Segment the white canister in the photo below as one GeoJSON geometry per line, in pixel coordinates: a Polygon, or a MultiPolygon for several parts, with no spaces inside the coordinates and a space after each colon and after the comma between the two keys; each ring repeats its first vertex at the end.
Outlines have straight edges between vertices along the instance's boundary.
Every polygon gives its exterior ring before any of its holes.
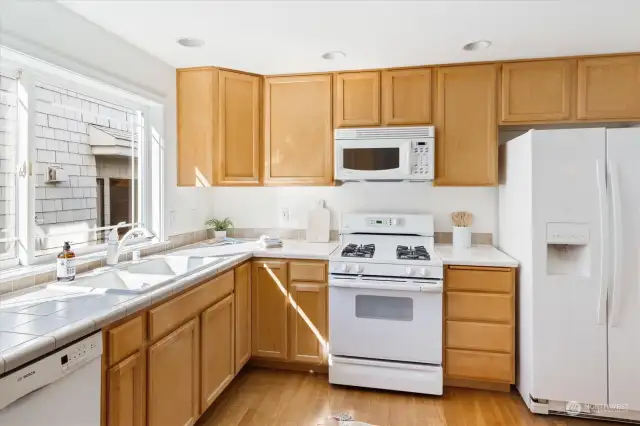
{"type": "Polygon", "coordinates": [[[214,238],[217,239],[225,239],[227,235],[227,232],[225,231],[214,231],[214,238]]]}
{"type": "Polygon", "coordinates": [[[471,227],[465,227],[453,226],[453,248],[470,248],[471,244],[471,227]]]}

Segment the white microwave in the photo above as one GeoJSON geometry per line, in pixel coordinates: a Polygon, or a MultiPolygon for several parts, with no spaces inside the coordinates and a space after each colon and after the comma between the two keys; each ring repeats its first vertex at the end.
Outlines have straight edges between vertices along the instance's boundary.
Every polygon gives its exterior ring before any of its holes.
{"type": "Polygon", "coordinates": [[[434,154],[435,132],[433,126],[416,126],[412,127],[358,128],[336,129],[334,145],[335,153],[334,161],[335,169],[335,179],[341,181],[384,180],[400,181],[404,180],[415,181],[428,181],[434,179],[434,154]]]}

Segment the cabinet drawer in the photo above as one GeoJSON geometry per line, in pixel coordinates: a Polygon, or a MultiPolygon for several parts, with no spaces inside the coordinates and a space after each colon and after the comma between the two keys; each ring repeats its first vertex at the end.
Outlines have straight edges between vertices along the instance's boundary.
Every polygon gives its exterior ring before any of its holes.
{"type": "Polygon", "coordinates": [[[123,324],[108,331],[108,346],[109,366],[113,366],[133,354],[141,348],[144,340],[144,331],[143,316],[141,315],[123,324]]]}
{"type": "Polygon", "coordinates": [[[494,351],[509,353],[513,353],[513,342],[514,338],[512,325],[487,323],[466,322],[454,321],[447,321],[446,326],[446,347],[451,348],[494,351]]]}
{"type": "Polygon", "coordinates": [[[290,279],[293,281],[310,281],[325,282],[327,281],[326,264],[323,262],[296,262],[292,261],[290,264],[290,279]]]}
{"type": "Polygon", "coordinates": [[[196,288],[173,299],[149,311],[149,329],[150,339],[154,340],[176,329],[177,327],[200,314],[205,309],[224,297],[233,292],[234,284],[234,272],[230,271],[205,283],[196,288]]]}
{"type": "Polygon", "coordinates": [[[486,291],[507,293],[512,291],[513,284],[513,279],[511,271],[507,270],[473,269],[451,267],[446,270],[445,284],[447,289],[452,290],[486,291]]]}
{"type": "Polygon", "coordinates": [[[507,294],[491,294],[479,293],[457,292],[446,292],[446,318],[449,320],[462,320],[481,321],[502,322],[509,323],[513,321],[512,302],[512,296],[507,294]]]}
{"type": "Polygon", "coordinates": [[[447,376],[450,377],[496,381],[513,383],[513,356],[509,354],[505,354],[485,352],[478,352],[461,350],[447,349],[445,357],[445,371],[447,376]]]}

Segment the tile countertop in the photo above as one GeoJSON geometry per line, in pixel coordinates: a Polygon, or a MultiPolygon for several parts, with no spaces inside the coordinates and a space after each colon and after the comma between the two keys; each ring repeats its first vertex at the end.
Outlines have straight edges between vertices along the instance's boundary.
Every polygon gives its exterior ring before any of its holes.
{"type": "MultiPolygon", "coordinates": [[[[281,248],[263,249],[255,242],[213,247],[199,243],[178,249],[173,252],[188,255],[200,254],[205,256],[228,255],[223,262],[168,281],[145,293],[116,294],[107,292],[103,289],[73,286],[57,283],[39,285],[21,291],[3,295],[0,301],[0,374],[14,369],[73,341],[97,331],[110,324],[195,285],[213,276],[224,272],[253,257],[328,260],[329,256],[338,246],[338,242],[322,243],[309,243],[301,241],[284,240],[281,248]]],[[[108,268],[101,268],[81,275],[77,278],[103,273],[108,268]]]]}
{"type": "Polygon", "coordinates": [[[467,249],[454,249],[452,245],[444,244],[436,244],[435,249],[445,265],[477,266],[498,267],[518,267],[518,262],[493,246],[485,245],[475,245],[467,249]]]}

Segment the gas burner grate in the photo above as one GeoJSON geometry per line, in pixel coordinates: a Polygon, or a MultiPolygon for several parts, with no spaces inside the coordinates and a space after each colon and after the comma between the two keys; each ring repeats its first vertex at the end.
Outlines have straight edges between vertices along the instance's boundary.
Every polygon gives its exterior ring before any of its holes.
{"type": "Polygon", "coordinates": [[[372,258],[375,252],[375,245],[373,244],[359,245],[351,243],[344,247],[341,253],[342,257],[357,257],[372,258]]]}
{"type": "Polygon", "coordinates": [[[413,247],[409,246],[398,245],[396,249],[396,253],[397,259],[416,260],[430,260],[430,255],[424,246],[417,246],[413,247]]]}

